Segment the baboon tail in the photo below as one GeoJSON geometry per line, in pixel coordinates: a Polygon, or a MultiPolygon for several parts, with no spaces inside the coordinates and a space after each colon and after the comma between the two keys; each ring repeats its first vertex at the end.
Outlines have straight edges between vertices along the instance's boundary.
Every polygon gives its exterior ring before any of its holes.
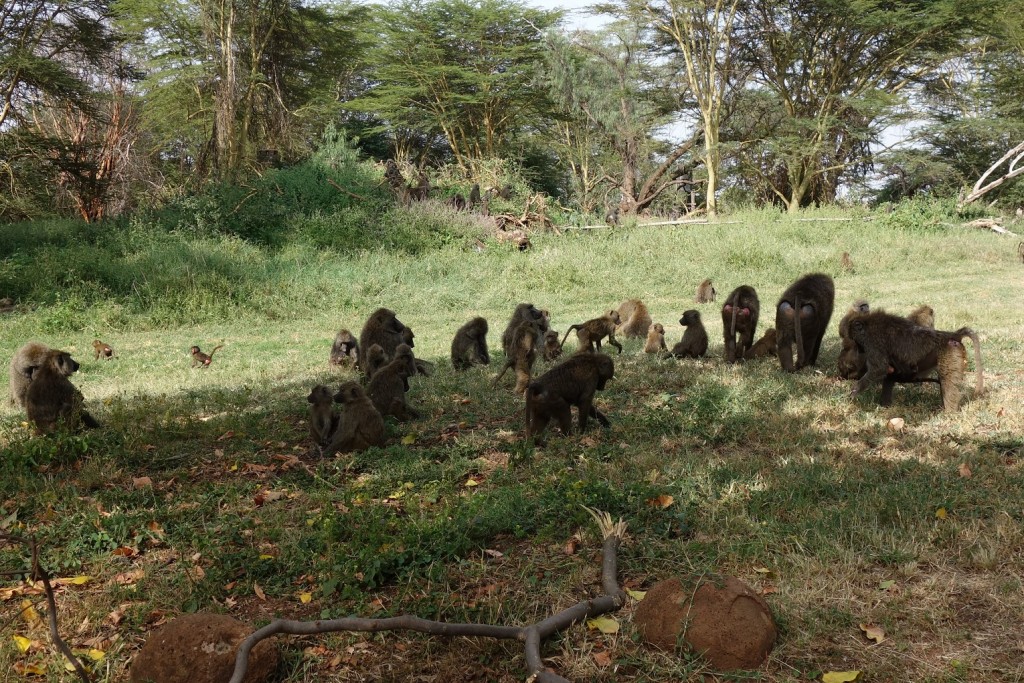
{"type": "Polygon", "coordinates": [[[805,364],[805,351],[804,347],[800,321],[801,315],[801,306],[799,294],[794,295],[794,330],[797,353],[797,368],[802,368],[805,364]]]}
{"type": "Polygon", "coordinates": [[[209,357],[212,359],[213,356],[216,351],[224,346],[225,345],[221,344],[213,348],[209,354],[209,357]]]}
{"type": "Polygon", "coordinates": [[[499,373],[495,378],[491,386],[496,386],[501,379],[509,368],[512,367],[512,364],[506,361],[506,362],[502,369],[499,373]]]}
{"type": "Polygon", "coordinates": [[[971,339],[974,349],[976,372],[976,393],[980,395],[983,391],[983,373],[982,360],[980,346],[980,341],[976,333],[968,327],[958,329],[955,334],[961,339],[966,336],[971,339]]]}
{"type": "Polygon", "coordinates": [[[578,324],[570,326],[562,340],[561,339],[560,347],[563,346],[570,333],[575,330],[577,330],[581,327],[578,324]]]}
{"type": "Polygon", "coordinates": [[[730,330],[730,338],[734,340],[736,332],[736,326],[738,310],[739,297],[737,296],[735,300],[732,303],[732,314],[730,330]]]}

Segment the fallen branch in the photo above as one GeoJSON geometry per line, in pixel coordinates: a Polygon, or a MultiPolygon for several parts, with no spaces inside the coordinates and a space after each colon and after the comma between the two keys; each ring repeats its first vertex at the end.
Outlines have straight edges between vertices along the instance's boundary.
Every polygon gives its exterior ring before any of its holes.
{"type": "Polygon", "coordinates": [[[1024,158],[1024,141],[1008,151],[982,174],[973,187],[971,192],[958,203],[958,209],[978,199],[1007,181],[1024,173],[1024,165],[1017,166],[1024,158]],[[1006,162],[1009,162],[1007,170],[1003,175],[987,184],[984,184],[991,174],[1006,162]]]}
{"type": "Polygon", "coordinates": [[[581,621],[620,609],[625,601],[625,594],[619,586],[617,576],[617,551],[626,531],[626,525],[621,519],[615,524],[608,513],[585,508],[597,522],[603,536],[601,584],[604,594],[596,598],[584,601],[557,613],[538,623],[523,627],[432,621],[409,615],[378,619],[348,618],[318,621],[276,620],[253,633],[239,644],[234,671],[229,683],[241,683],[247,672],[249,652],[262,640],[277,634],[305,635],[345,631],[370,632],[408,630],[441,636],[471,636],[518,640],[524,643],[524,651],[529,675],[527,680],[539,683],[569,683],[569,681],[545,667],[540,652],[541,643],[553,634],[581,621]]]}
{"type": "Polygon", "coordinates": [[[360,195],[349,191],[342,187],[332,180],[333,179],[328,178],[327,181],[329,184],[339,191],[351,197],[359,200],[366,201],[366,197],[360,195]]]}

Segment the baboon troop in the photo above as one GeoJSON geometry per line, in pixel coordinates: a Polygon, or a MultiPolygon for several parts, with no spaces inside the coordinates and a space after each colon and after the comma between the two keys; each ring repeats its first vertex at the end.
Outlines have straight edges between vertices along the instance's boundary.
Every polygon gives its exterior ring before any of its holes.
{"type": "Polygon", "coordinates": [[[759,300],[755,289],[747,285],[742,285],[733,290],[727,298],[721,312],[723,324],[725,347],[725,358],[728,363],[735,363],[739,358],[743,358],[748,350],[753,346],[759,314],[759,300]],[[737,334],[739,334],[739,350],[737,353],[737,334]]]}
{"type": "Polygon", "coordinates": [[[553,418],[564,435],[570,434],[572,425],[571,407],[575,406],[578,412],[579,432],[586,431],[588,418],[593,417],[606,427],[610,425],[608,419],[594,407],[593,400],[596,392],[604,389],[607,383],[614,376],[614,365],[610,356],[600,353],[575,354],[529,383],[525,393],[526,413],[526,434],[528,441],[531,437],[539,444],[545,428],[553,418]]]}
{"type": "Polygon", "coordinates": [[[707,353],[709,339],[698,311],[691,309],[684,312],[678,323],[686,328],[686,329],[680,342],[676,343],[671,350],[671,355],[677,358],[701,358],[707,353]]]}
{"type": "Polygon", "coordinates": [[[36,371],[46,362],[48,355],[51,350],[48,346],[37,342],[28,342],[19,349],[12,358],[10,365],[9,402],[11,406],[24,407],[26,391],[36,371]]]}
{"type": "Polygon", "coordinates": [[[806,366],[816,364],[821,342],[832,314],[834,298],[834,283],[828,275],[817,273],[803,276],[792,284],[781,296],[776,309],[777,351],[781,366],[787,372],[793,372],[806,366]],[[796,365],[792,360],[794,343],[796,347],[796,365]]]}
{"type": "Polygon", "coordinates": [[[745,360],[752,360],[765,357],[777,357],[777,334],[775,328],[768,328],[760,339],[749,349],[745,352],[743,356],[745,360]]]}
{"type": "Polygon", "coordinates": [[[667,346],[665,340],[665,333],[664,326],[659,323],[654,323],[647,335],[644,352],[649,354],[667,352],[667,346]]]}
{"type": "Polygon", "coordinates": [[[701,304],[714,302],[716,298],[716,291],[712,285],[712,279],[705,279],[698,287],[696,293],[695,302],[701,304]]]}
{"type": "Polygon", "coordinates": [[[463,370],[475,365],[489,365],[490,359],[487,348],[486,337],[488,330],[488,322],[482,317],[475,317],[458,329],[451,345],[451,360],[453,368],[457,370],[463,370]]]}
{"type": "Polygon", "coordinates": [[[847,273],[852,274],[855,272],[854,265],[851,257],[849,252],[844,251],[841,256],[840,261],[840,265],[842,270],[847,273]]]}
{"type": "Polygon", "coordinates": [[[619,313],[615,310],[609,310],[601,317],[588,320],[583,323],[570,326],[561,342],[563,346],[570,332],[576,330],[579,341],[579,351],[586,351],[601,350],[601,342],[606,336],[609,343],[617,349],[620,355],[622,351],[622,346],[615,338],[614,334],[617,326],[621,323],[619,313]]]}
{"type": "Polygon", "coordinates": [[[352,381],[342,383],[334,397],[334,401],[342,405],[342,411],[337,428],[324,452],[328,455],[340,452],[360,452],[372,447],[384,446],[386,439],[384,419],[359,383],[352,381]]]}
{"type": "Polygon", "coordinates": [[[313,443],[317,448],[322,449],[328,444],[338,425],[338,418],[333,409],[333,394],[327,386],[316,385],[306,399],[310,404],[310,414],[309,421],[310,431],[313,443]]]}
{"type": "Polygon", "coordinates": [[[544,359],[547,361],[553,361],[560,357],[562,353],[562,346],[559,341],[559,333],[551,328],[544,332],[544,359]]]}
{"type": "Polygon", "coordinates": [[[219,349],[223,347],[223,344],[217,346],[208,354],[201,351],[199,346],[193,345],[190,349],[190,354],[192,358],[191,367],[195,368],[196,367],[205,368],[210,366],[214,353],[219,349]]]}
{"type": "Polygon", "coordinates": [[[40,364],[32,372],[30,381],[24,395],[24,404],[29,420],[35,427],[37,433],[46,433],[52,431],[61,422],[70,428],[77,428],[80,423],[90,428],[96,428],[100,425],[83,407],[84,399],[81,393],[67,378],[79,369],[79,365],[67,352],[51,349],[45,353],[40,364]]]}
{"type": "Polygon", "coordinates": [[[94,359],[98,360],[101,356],[106,359],[110,359],[114,357],[114,351],[112,347],[98,339],[95,339],[92,344],[95,354],[94,359]]]}
{"type": "Polygon", "coordinates": [[[358,343],[355,337],[348,329],[342,328],[336,335],[330,353],[329,360],[332,365],[342,365],[351,364],[356,367],[359,367],[359,354],[358,343]]]}
{"type": "Polygon", "coordinates": [[[621,321],[616,330],[619,335],[626,338],[645,338],[653,321],[646,305],[639,299],[630,299],[623,302],[618,308],[617,312],[621,321]]]}

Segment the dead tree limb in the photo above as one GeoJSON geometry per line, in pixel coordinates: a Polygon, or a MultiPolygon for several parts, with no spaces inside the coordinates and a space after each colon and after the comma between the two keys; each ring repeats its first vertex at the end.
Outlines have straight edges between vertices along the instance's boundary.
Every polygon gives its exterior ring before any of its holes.
{"type": "Polygon", "coordinates": [[[408,615],[380,619],[346,618],[318,621],[276,620],[253,633],[239,644],[234,671],[229,683],[241,683],[247,672],[249,652],[262,640],[278,634],[306,635],[345,631],[370,632],[409,630],[440,636],[469,636],[519,640],[524,643],[524,650],[529,676],[527,680],[539,683],[569,683],[569,681],[545,667],[540,651],[541,643],[555,633],[581,621],[620,609],[625,601],[625,592],[619,587],[617,575],[617,551],[626,531],[626,524],[621,519],[614,523],[608,513],[586,508],[597,523],[603,536],[601,585],[604,595],[584,601],[557,613],[538,623],[523,627],[482,624],[438,622],[408,615]]]}
{"type": "Polygon", "coordinates": [[[958,203],[960,208],[978,199],[1007,181],[1024,173],[1024,166],[1017,166],[1024,158],[1024,141],[1007,152],[984,172],[973,187],[971,192],[958,203]],[[1000,166],[1009,161],[1007,172],[998,178],[986,184],[985,182],[1000,166]]]}

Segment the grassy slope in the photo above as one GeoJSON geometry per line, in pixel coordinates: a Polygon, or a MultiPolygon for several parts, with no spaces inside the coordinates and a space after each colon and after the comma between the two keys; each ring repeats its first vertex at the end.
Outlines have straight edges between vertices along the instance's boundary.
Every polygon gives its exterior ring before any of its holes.
{"type": "MultiPolygon", "coordinates": [[[[0,485],[3,512],[46,541],[46,563],[62,575],[89,573],[95,581],[65,593],[60,602],[67,634],[90,618],[72,640],[108,651],[102,680],[126,680],[126,665],[162,612],[212,608],[247,619],[406,612],[451,620],[532,621],[597,590],[596,540],[580,503],[605,509],[630,521],[631,538],[620,561],[622,580],[641,588],[680,570],[732,572],[766,593],[783,633],[761,680],[806,680],[830,669],[864,669],[872,680],[959,681],[1019,680],[1024,534],[1022,527],[1022,324],[1024,313],[1015,241],[984,232],[903,230],[881,221],[800,222],[764,212],[728,224],[539,236],[525,255],[491,243],[482,254],[455,245],[419,259],[372,253],[344,260],[302,255],[268,268],[266,290],[250,295],[269,315],[240,312],[230,323],[161,330],[119,315],[117,329],[104,328],[105,313],[85,312],[82,332],[39,334],[53,326],[50,308],[0,320],[0,356],[31,338],[74,351],[84,366],[75,380],[107,429],[79,437],[32,439],[11,410],[0,414],[0,443],[8,452],[0,485]],[[836,277],[836,309],[817,371],[783,377],[774,362],[724,367],[718,305],[699,306],[712,339],[710,358],[697,362],[660,361],[639,355],[640,342],[628,343],[601,404],[614,426],[532,453],[521,442],[521,405],[507,386],[492,391],[488,370],[453,375],[445,359],[453,330],[474,314],[490,319],[492,350],[514,303],[526,300],[551,310],[556,330],[597,314],[627,297],[641,296],[674,342],[681,332],[677,322],[701,278],[712,277],[721,299],[737,284],[752,283],[762,296],[762,331],[781,290],[798,275],[817,269],[836,277]],[[417,354],[439,364],[435,377],[415,380],[410,398],[427,416],[407,426],[391,425],[392,445],[382,451],[297,464],[285,456],[306,454],[305,396],[312,383],[337,382],[342,374],[325,364],[330,341],[339,325],[357,332],[366,316],[378,305],[392,307],[417,332],[417,354]],[[858,296],[897,313],[929,302],[942,329],[970,325],[982,333],[988,393],[953,416],[942,415],[934,388],[902,390],[889,410],[847,399],[849,385],[831,377],[838,348],[835,331],[841,311],[858,296]],[[226,343],[208,371],[191,371],[186,348],[226,343]],[[88,356],[94,335],[112,344],[121,358],[105,364],[88,356]],[[869,648],[857,624],[883,625],[889,639],[869,648]],[[850,251],[857,273],[838,273],[838,257],[850,251]],[[646,503],[660,493],[674,497],[663,511],[646,503]],[[562,550],[574,534],[583,537],[576,555],[562,550]],[[896,415],[907,420],[902,434],[885,427],[896,415]],[[114,578],[134,569],[143,574],[122,586],[114,578]],[[155,487],[134,488],[133,477],[150,476],[155,487]],[[117,607],[127,615],[116,627],[106,618],[117,607]],[[257,507],[260,492],[287,494],[257,507]],[[138,551],[130,558],[111,555],[121,545],[138,551]]],[[[522,680],[523,658],[515,645],[386,636],[331,636],[305,645],[363,644],[332,666],[333,653],[288,651],[284,667],[286,680],[409,680],[412,673],[436,674],[445,680],[522,680]]],[[[577,628],[545,649],[557,670],[575,680],[683,681],[703,665],[646,652],[635,644],[631,627],[612,638],[577,628]],[[598,668],[589,653],[609,649],[616,670],[598,668]]],[[[55,681],[60,669],[40,651],[18,656],[8,639],[0,648],[0,669],[15,661],[47,661],[55,681]]]]}

